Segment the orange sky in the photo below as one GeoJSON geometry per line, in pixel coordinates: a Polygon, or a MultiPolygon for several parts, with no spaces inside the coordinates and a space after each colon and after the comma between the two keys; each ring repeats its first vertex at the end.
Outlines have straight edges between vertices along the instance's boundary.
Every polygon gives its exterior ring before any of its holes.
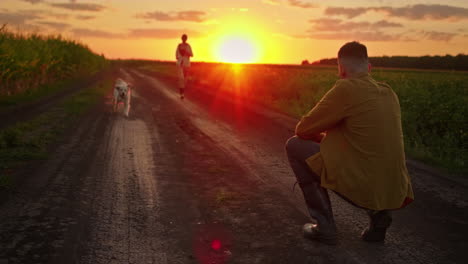
{"type": "Polygon", "coordinates": [[[347,41],[357,40],[367,45],[370,56],[393,55],[405,55],[416,56],[423,55],[468,54],[468,1],[462,0],[431,1],[359,0],[350,1],[340,0],[319,1],[307,0],[240,0],[230,1],[208,0],[176,0],[172,1],[138,0],[0,0],[0,23],[8,23],[11,29],[55,34],[59,33],[69,38],[77,39],[86,44],[93,50],[110,58],[142,58],[164,60],[174,60],[175,49],[182,33],[187,33],[194,52],[194,61],[224,61],[297,64],[306,58],[310,61],[336,56],[337,49],[347,41]]]}

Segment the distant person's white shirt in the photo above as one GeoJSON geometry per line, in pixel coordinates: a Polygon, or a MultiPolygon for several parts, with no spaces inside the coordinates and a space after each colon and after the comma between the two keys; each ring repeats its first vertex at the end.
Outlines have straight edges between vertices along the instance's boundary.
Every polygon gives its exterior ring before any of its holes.
{"type": "Polygon", "coordinates": [[[180,43],[177,48],[176,53],[176,55],[177,65],[183,67],[190,67],[190,57],[194,56],[193,55],[193,53],[191,47],[188,43],[180,43]]]}

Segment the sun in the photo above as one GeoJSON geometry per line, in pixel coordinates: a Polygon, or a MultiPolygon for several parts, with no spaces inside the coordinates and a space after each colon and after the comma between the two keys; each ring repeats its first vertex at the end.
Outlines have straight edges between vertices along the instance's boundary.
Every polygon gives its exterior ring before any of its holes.
{"type": "Polygon", "coordinates": [[[262,21],[258,21],[246,12],[224,17],[220,21],[214,28],[212,32],[208,38],[209,42],[209,49],[211,54],[210,59],[215,62],[220,62],[240,64],[247,63],[259,63],[263,61],[267,55],[272,53],[272,49],[275,45],[268,41],[271,37],[269,28],[262,21]],[[269,43],[269,45],[264,44],[269,43]]]}
{"type": "Polygon", "coordinates": [[[255,46],[254,41],[244,36],[229,36],[222,39],[219,43],[216,56],[218,60],[222,62],[235,63],[252,63],[256,61],[258,56],[258,52],[255,46]]]}

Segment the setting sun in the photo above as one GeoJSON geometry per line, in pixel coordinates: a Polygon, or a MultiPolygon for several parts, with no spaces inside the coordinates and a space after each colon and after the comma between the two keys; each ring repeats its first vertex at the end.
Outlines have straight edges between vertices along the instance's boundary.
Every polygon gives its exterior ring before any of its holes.
{"type": "Polygon", "coordinates": [[[217,48],[217,57],[219,61],[233,63],[251,63],[256,61],[258,51],[257,51],[255,46],[253,42],[247,38],[245,38],[238,36],[234,36],[232,37],[228,37],[222,40],[217,48]]]}

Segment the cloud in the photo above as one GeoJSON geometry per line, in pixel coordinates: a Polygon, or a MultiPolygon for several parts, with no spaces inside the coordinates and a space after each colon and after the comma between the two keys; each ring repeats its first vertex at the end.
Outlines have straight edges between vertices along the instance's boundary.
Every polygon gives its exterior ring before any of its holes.
{"type": "Polygon", "coordinates": [[[403,25],[399,23],[389,22],[385,20],[380,20],[380,21],[373,23],[372,26],[375,27],[381,28],[386,27],[403,27],[403,25]]]}
{"type": "Polygon", "coordinates": [[[333,16],[336,15],[341,15],[349,18],[353,18],[364,14],[368,12],[380,12],[392,17],[400,17],[412,20],[445,20],[456,21],[464,19],[468,19],[468,10],[467,8],[444,5],[436,4],[430,5],[418,4],[416,5],[410,5],[403,7],[395,8],[397,7],[363,7],[353,8],[333,7],[329,7],[325,10],[325,14],[333,16]]]}
{"type": "Polygon", "coordinates": [[[68,3],[51,3],[48,5],[58,8],[66,9],[74,11],[86,11],[97,12],[102,11],[106,9],[106,7],[102,5],[89,3],[79,3],[72,2],[68,3]]]}
{"type": "Polygon", "coordinates": [[[27,2],[28,2],[32,4],[35,4],[40,3],[45,1],[43,0],[22,0],[20,1],[27,2]]]}
{"type": "Polygon", "coordinates": [[[294,0],[288,0],[289,4],[292,6],[303,8],[314,8],[319,7],[315,4],[309,3],[304,3],[304,1],[294,0]]]}
{"type": "Polygon", "coordinates": [[[48,27],[51,28],[58,30],[63,30],[69,27],[70,27],[70,25],[65,23],[54,22],[46,21],[38,21],[37,24],[43,25],[48,27]]]}
{"type": "Polygon", "coordinates": [[[130,29],[125,33],[117,33],[101,30],[93,30],[85,28],[75,28],[70,31],[76,36],[83,37],[88,37],[110,39],[126,39],[131,38],[135,39],[140,38],[166,39],[179,39],[182,34],[187,34],[190,40],[191,37],[196,37],[200,36],[200,33],[195,31],[190,30],[170,29],[159,28],[139,29],[130,29]]]}
{"type": "Polygon", "coordinates": [[[95,16],[85,15],[78,15],[77,14],[76,19],[81,20],[89,20],[97,18],[95,16]]]}
{"type": "Polygon", "coordinates": [[[202,11],[188,10],[189,11],[169,12],[163,12],[159,11],[149,12],[141,14],[137,14],[135,18],[147,19],[151,19],[161,21],[181,21],[200,22],[204,22],[206,19],[203,17],[207,14],[206,13],[202,11]]]}
{"type": "Polygon", "coordinates": [[[53,18],[57,19],[62,20],[68,19],[70,16],[69,14],[63,13],[58,13],[50,11],[36,10],[35,11],[36,13],[46,17],[49,18],[53,18]]]}
{"type": "Polygon", "coordinates": [[[444,32],[430,31],[424,31],[422,32],[426,39],[432,40],[435,41],[443,41],[448,42],[458,35],[459,34],[453,33],[444,32]]]}
{"type": "Polygon", "coordinates": [[[336,40],[351,41],[351,40],[362,41],[421,41],[425,40],[449,42],[454,38],[458,36],[462,36],[462,34],[455,33],[449,32],[427,31],[418,31],[412,30],[401,33],[392,33],[384,32],[377,30],[359,30],[355,31],[339,30],[341,31],[315,32],[310,31],[303,35],[297,35],[292,37],[301,38],[308,38],[326,40],[336,40]]]}
{"type": "Polygon", "coordinates": [[[194,31],[189,30],[169,29],[154,28],[152,29],[131,29],[129,35],[129,37],[138,38],[155,38],[159,39],[180,38],[181,34],[186,34],[190,37],[199,37],[201,33],[194,31]]]}
{"type": "Polygon", "coordinates": [[[403,27],[403,25],[398,23],[389,22],[382,20],[374,23],[365,21],[361,22],[352,22],[354,21],[345,22],[339,19],[322,18],[320,19],[313,19],[309,20],[310,23],[314,24],[313,29],[315,31],[346,31],[361,30],[365,29],[366,30],[377,30],[383,28],[399,27],[403,27]]]}
{"type": "Polygon", "coordinates": [[[21,10],[16,12],[16,14],[27,16],[32,16],[42,18],[52,18],[62,20],[68,19],[70,16],[69,14],[65,13],[59,13],[47,10],[27,9],[25,10],[21,10]]]}
{"type": "Polygon", "coordinates": [[[346,40],[369,41],[394,41],[402,39],[400,35],[392,34],[388,34],[378,31],[357,31],[353,32],[346,32],[316,33],[310,33],[306,35],[295,36],[301,38],[309,38],[327,40],[346,40]]]}
{"type": "Polygon", "coordinates": [[[13,25],[22,25],[29,21],[42,18],[42,16],[41,15],[29,12],[16,13],[6,12],[0,12],[0,24],[5,24],[5,23],[13,25]]]}
{"type": "Polygon", "coordinates": [[[72,33],[77,36],[82,37],[104,38],[109,39],[113,39],[123,38],[127,37],[123,34],[115,33],[99,30],[92,30],[84,28],[76,28],[71,30],[72,33]]]}
{"type": "Polygon", "coordinates": [[[350,21],[333,18],[321,18],[317,19],[311,19],[308,21],[312,24],[312,28],[308,30],[306,34],[297,36],[294,37],[305,38],[337,40],[380,41],[419,41],[423,40],[442,41],[447,42],[462,34],[458,33],[446,32],[415,30],[407,30],[403,32],[390,32],[387,30],[392,28],[399,29],[403,28],[402,24],[384,20],[374,22],[362,21],[350,21]]]}
{"type": "Polygon", "coordinates": [[[449,6],[445,5],[428,5],[421,4],[399,8],[389,8],[391,7],[381,8],[378,10],[383,12],[390,16],[397,17],[402,17],[407,18],[413,20],[443,20],[447,19],[452,20],[459,20],[468,18],[468,9],[466,8],[449,6]]]}
{"type": "Polygon", "coordinates": [[[325,15],[330,15],[332,16],[337,15],[341,15],[345,16],[349,18],[353,18],[357,16],[361,15],[369,11],[369,8],[354,8],[334,7],[328,7],[325,11],[325,15]]]}

